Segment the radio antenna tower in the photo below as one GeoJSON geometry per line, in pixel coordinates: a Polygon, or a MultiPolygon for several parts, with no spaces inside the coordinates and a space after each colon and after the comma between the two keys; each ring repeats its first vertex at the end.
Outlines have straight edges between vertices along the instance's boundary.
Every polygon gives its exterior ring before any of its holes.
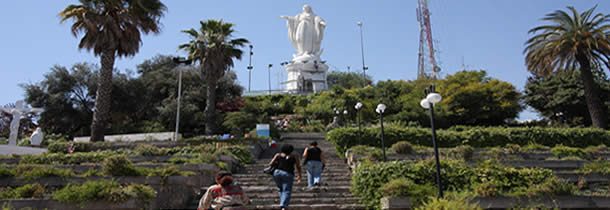
{"type": "Polygon", "coordinates": [[[436,52],[433,45],[432,30],[430,18],[430,13],[428,7],[428,0],[418,0],[418,7],[416,11],[417,15],[417,19],[419,23],[420,33],[419,47],[418,60],[418,79],[437,79],[438,72],[441,70],[437,63],[435,56],[436,52]]]}

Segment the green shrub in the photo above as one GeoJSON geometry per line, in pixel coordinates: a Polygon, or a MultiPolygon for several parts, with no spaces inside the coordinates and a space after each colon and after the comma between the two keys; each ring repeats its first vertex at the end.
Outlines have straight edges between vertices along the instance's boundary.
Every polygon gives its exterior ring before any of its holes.
{"type": "Polygon", "coordinates": [[[453,210],[457,209],[464,210],[482,210],[482,208],[476,204],[470,203],[467,199],[461,198],[462,199],[448,198],[433,198],[426,202],[421,206],[414,209],[419,210],[453,210]]]}
{"type": "MultiPolygon", "coordinates": [[[[441,174],[444,190],[449,192],[456,191],[464,192],[467,189],[472,189],[477,195],[488,196],[518,194],[527,194],[526,190],[530,188],[536,188],[536,193],[547,193],[547,195],[562,194],[568,194],[573,188],[565,183],[556,181],[553,172],[547,169],[527,168],[520,169],[503,166],[495,162],[487,161],[476,167],[469,166],[462,161],[450,160],[441,160],[441,174]]],[[[435,161],[428,160],[416,162],[395,162],[369,163],[365,162],[356,168],[352,176],[351,191],[370,209],[379,207],[379,201],[383,194],[379,189],[384,184],[399,178],[405,178],[417,185],[436,185],[435,174],[436,172],[435,161]]]]}
{"type": "Polygon", "coordinates": [[[564,180],[562,180],[556,177],[550,177],[542,183],[536,185],[526,186],[517,188],[510,193],[511,195],[518,196],[526,196],[531,197],[535,196],[552,195],[573,195],[577,190],[577,186],[564,180]]]}
{"type": "Polygon", "coordinates": [[[23,155],[20,161],[20,164],[58,164],[77,165],[83,163],[97,163],[101,162],[110,156],[120,153],[116,151],[103,151],[101,152],[80,152],[71,154],[53,153],[46,153],[38,155],[23,155]]]}
{"type": "Polygon", "coordinates": [[[497,196],[501,193],[499,187],[497,186],[501,185],[496,182],[490,182],[492,181],[488,182],[479,183],[473,186],[474,193],[479,196],[489,197],[493,197],[497,196]]]}
{"type": "MultiPolygon", "coordinates": [[[[603,144],[610,145],[610,131],[594,128],[561,128],[519,127],[512,128],[498,127],[464,127],[460,129],[437,130],[437,142],[440,147],[452,147],[460,145],[469,145],[475,147],[485,147],[504,146],[508,144],[523,145],[534,144],[538,144],[546,146],[553,146],[561,144],[573,147],[583,147],[603,144]]],[[[380,147],[380,133],[379,128],[368,127],[363,129],[359,133],[357,128],[338,128],[328,132],[327,135],[328,140],[334,143],[340,153],[356,145],[364,145],[380,147]]],[[[385,143],[391,145],[401,140],[407,140],[414,145],[418,145],[431,146],[430,136],[431,136],[430,130],[425,128],[388,126],[385,131],[385,143]]]]}
{"type": "Polygon", "coordinates": [[[361,157],[367,160],[375,161],[376,160],[382,160],[383,156],[382,151],[380,148],[373,147],[362,145],[352,147],[349,151],[350,151],[357,157],[361,157]]]}
{"type": "MultiPolygon", "coordinates": [[[[416,163],[404,162],[364,163],[356,169],[352,177],[351,189],[354,194],[360,198],[363,203],[370,209],[375,208],[379,208],[379,202],[383,194],[379,189],[384,184],[392,180],[399,178],[406,178],[418,185],[435,185],[436,182],[435,177],[436,169],[432,160],[427,160],[416,163]]],[[[442,169],[441,174],[443,178],[443,186],[445,190],[450,189],[463,189],[468,186],[470,177],[473,176],[472,171],[464,162],[449,160],[442,160],[441,165],[442,169]]]]}
{"type": "Polygon", "coordinates": [[[8,166],[3,164],[1,165],[0,166],[0,178],[6,177],[10,177],[14,176],[14,171],[12,169],[8,168],[8,166]]]}
{"type": "Polygon", "coordinates": [[[473,158],[474,152],[474,148],[468,145],[462,145],[449,149],[449,156],[455,158],[456,158],[467,160],[471,160],[473,158]]]}
{"type": "Polygon", "coordinates": [[[27,180],[31,180],[43,177],[67,177],[74,176],[73,170],[69,169],[62,169],[47,165],[39,165],[19,164],[15,169],[14,174],[19,178],[27,180]]]}
{"type": "Polygon", "coordinates": [[[500,193],[508,193],[517,190],[520,188],[525,188],[542,184],[549,178],[554,176],[552,170],[535,168],[519,168],[506,167],[494,161],[486,161],[474,169],[475,176],[471,176],[471,183],[494,183],[498,189],[500,193]]]}
{"type": "Polygon", "coordinates": [[[589,156],[582,148],[578,148],[570,147],[562,145],[557,145],[551,149],[551,153],[556,157],[562,159],[560,158],[569,157],[579,157],[583,159],[587,159],[589,156]]]}
{"type": "Polygon", "coordinates": [[[250,152],[249,148],[242,146],[234,145],[236,146],[225,147],[221,148],[215,152],[215,155],[228,155],[234,158],[240,162],[238,163],[244,164],[251,163],[255,162],[250,152]]]}
{"type": "Polygon", "coordinates": [[[3,145],[8,144],[8,139],[4,138],[5,137],[0,137],[0,145],[3,145]]]}
{"type": "Polygon", "coordinates": [[[46,190],[45,187],[37,183],[33,183],[35,184],[28,184],[15,188],[6,188],[2,190],[0,190],[0,199],[12,199],[33,198],[41,198],[43,197],[46,190]]]}
{"type": "Polygon", "coordinates": [[[160,156],[167,155],[168,151],[165,149],[160,148],[149,144],[139,144],[135,147],[134,151],[137,155],[148,156],[160,156]]]}
{"type": "Polygon", "coordinates": [[[410,180],[406,178],[398,178],[391,181],[383,185],[380,189],[384,197],[409,197],[414,206],[417,206],[425,201],[428,197],[436,195],[436,188],[431,185],[416,185],[410,180]]]}
{"type": "Polygon", "coordinates": [[[65,187],[54,192],[52,196],[54,200],[66,203],[82,204],[87,202],[98,201],[106,201],[116,203],[124,202],[129,199],[148,200],[152,199],[156,196],[156,192],[151,187],[137,184],[134,184],[126,186],[121,186],[117,181],[101,180],[96,181],[89,181],[80,185],[74,184],[69,184],[65,187]]]}
{"type": "Polygon", "coordinates": [[[122,155],[116,155],[107,158],[103,161],[102,166],[102,170],[103,174],[110,176],[137,176],[144,175],[139,171],[134,167],[132,163],[126,156],[122,155]]]}
{"type": "Polygon", "coordinates": [[[413,154],[414,152],[413,146],[408,142],[406,141],[399,141],[391,146],[392,151],[393,151],[398,154],[413,154]]]}
{"type": "Polygon", "coordinates": [[[602,144],[603,145],[594,146],[590,146],[584,149],[585,152],[592,155],[599,154],[599,153],[606,152],[610,151],[607,146],[602,144]]]}
{"type": "Polygon", "coordinates": [[[610,175],[610,161],[603,160],[599,160],[597,161],[593,161],[585,164],[579,171],[580,172],[588,174],[591,173],[599,173],[605,175],[610,175]]]}

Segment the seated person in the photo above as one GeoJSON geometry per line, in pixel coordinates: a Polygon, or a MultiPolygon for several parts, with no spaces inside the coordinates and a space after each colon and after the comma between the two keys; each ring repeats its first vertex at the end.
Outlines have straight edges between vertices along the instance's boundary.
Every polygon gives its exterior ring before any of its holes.
{"type": "Polygon", "coordinates": [[[216,184],[209,187],[204,195],[201,199],[199,203],[198,210],[246,210],[245,204],[249,204],[249,200],[240,186],[234,184],[232,174],[226,171],[220,171],[216,176],[216,184]]]}

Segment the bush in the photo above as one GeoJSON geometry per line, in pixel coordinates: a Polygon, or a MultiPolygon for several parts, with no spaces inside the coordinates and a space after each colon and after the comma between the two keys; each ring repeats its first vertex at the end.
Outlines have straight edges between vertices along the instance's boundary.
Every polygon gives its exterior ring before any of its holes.
{"type": "Polygon", "coordinates": [[[440,198],[433,198],[421,206],[417,208],[414,209],[419,210],[452,210],[456,209],[469,210],[482,210],[482,208],[476,204],[472,204],[467,200],[463,198],[462,199],[440,198]]]}
{"type": "Polygon", "coordinates": [[[576,185],[556,177],[551,177],[542,184],[535,187],[534,188],[534,194],[537,195],[573,195],[578,190],[576,185]]]}
{"type": "Polygon", "coordinates": [[[110,156],[115,155],[120,152],[112,151],[105,151],[101,152],[85,152],[87,153],[80,152],[71,154],[51,153],[46,153],[39,155],[23,155],[20,161],[20,164],[60,164],[77,165],[83,163],[97,163],[101,162],[110,156]]]}
{"type": "Polygon", "coordinates": [[[110,157],[103,161],[102,166],[102,170],[103,174],[110,176],[137,176],[144,175],[139,171],[138,171],[136,167],[134,167],[132,163],[126,156],[120,155],[116,155],[110,157]]]}
{"type": "MultiPolygon", "coordinates": [[[[508,144],[522,145],[537,144],[547,146],[564,145],[574,147],[584,147],[603,144],[610,145],[610,131],[594,128],[565,128],[517,127],[513,128],[497,127],[463,127],[456,129],[437,130],[437,142],[440,147],[454,147],[460,145],[469,145],[473,147],[485,147],[504,146],[508,144]]],[[[362,129],[359,133],[357,128],[338,128],[328,132],[327,135],[328,140],[334,143],[340,153],[355,145],[365,145],[379,147],[381,146],[379,128],[374,128],[371,127],[362,129]]],[[[415,145],[431,146],[430,138],[431,134],[429,129],[412,127],[406,127],[388,126],[385,130],[385,143],[391,145],[402,140],[406,140],[415,145]]]]}
{"type": "Polygon", "coordinates": [[[116,203],[120,203],[132,198],[145,201],[152,199],[156,196],[156,192],[151,187],[137,184],[134,184],[126,186],[121,186],[117,181],[101,180],[96,181],[89,181],[82,184],[83,185],[69,184],[63,188],[54,192],[52,196],[54,200],[66,203],[84,204],[85,203],[95,201],[106,201],[116,203]]]}
{"type": "MultiPolygon", "coordinates": [[[[406,178],[418,185],[435,185],[436,182],[435,177],[436,169],[434,166],[435,162],[431,160],[427,160],[416,163],[402,162],[365,163],[356,168],[352,177],[351,189],[354,194],[360,198],[365,205],[370,209],[379,207],[379,202],[383,194],[379,189],[384,184],[392,180],[400,178],[406,178]]],[[[473,176],[472,171],[464,162],[449,160],[440,161],[442,169],[441,174],[443,178],[443,186],[445,190],[450,189],[464,189],[469,185],[470,177],[473,176]]]]}
{"type": "Polygon", "coordinates": [[[551,149],[551,153],[556,157],[562,159],[560,158],[571,157],[578,157],[583,159],[587,159],[589,155],[581,148],[568,147],[568,146],[561,145],[557,145],[551,149]]]}
{"type": "Polygon", "coordinates": [[[605,175],[610,175],[610,162],[605,160],[597,160],[599,161],[595,161],[587,163],[580,169],[579,170],[580,172],[588,174],[593,173],[597,173],[605,175]]]}
{"type": "MultiPolygon", "coordinates": [[[[488,161],[477,167],[471,167],[462,161],[448,160],[441,160],[441,174],[443,185],[445,191],[464,191],[464,189],[473,189],[475,193],[483,196],[506,195],[524,193],[528,188],[536,189],[535,193],[559,194],[563,195],[572,192],[573,187],[566,183],[556,181],[552,171],[547,169],[527,168],[519,169],[510,167],[506,167],[494,162],[488,161]]],[[[409,180],[416,185],[436,185],[435,174],[436,173],[435,162],[431,160],[425,160],[416,163],[410,162],[402,162],[364,163],[355,169],[352,178],[351,189],[354,194],[360,198],[363,203],[370,209],[379,207],[379,201],[384,194],[379,190],[381,186],[395,179],[402,178],[409,180]]]]}
{"type": "Polygon", "coordinates": [[[398,154],[413,154],[414,152],[413,146],[408,142],[406,141],[399,141],[391,146],[392,151],[393,151],[398,154]]]}
{"type": "Polygon", "coordinates": [[[164,149],[148,144],[139,144],[135,147],[134,151],[137,155],[148,156],[160,156],[167,155],[168,151],[164,149]]]}
{"type": "Polygon", "coordinates": [[[404,178],[399,178],[391,181],[383,185],[380,189],[384,197],[409,197],[414,206],[418,206],[420,204],[424,202],[427,197],[436,195],[436,188],[431,185],[418,185],[414,184],[411,180],[404,178]]]}
{"type": "Polygon", "coordinates": [[[474,148],[468,145],[461,145],[454,148],[449,149],[449,156],[455,158],[457,158],[465,160],[470,160],[473,158],[474,152],[474,148]]]}
{"type": "Polygon", "coordinates": [[[1,165],[0,166],[0,178],[9,177],[15,176],[14,175],[14,171],[7,167],[9,166],[3,164],[1,165]]]}
{"type": "Polygon", "coordinates": [[[0,191],[0,199],[12,199],[33,198],[41,198],[44,196],[45,190],[46,192],[45,187],[37,183],[33,184],[27,184],[13,189],[11,188],[7,188],[3,190],[0,191]]]}
{"type": "Polygon", "coordinates": [[[364,159],[372,161],[381,160],[382,160],[383,156],[382,151],[380,148],[373,147],[361,145],[359,145],[353,147],[349,149],[355,156],[364,158],[364,159]]]}
{"type": "Polygon", "coordinates": [[[27,180],[31,180],[43,177],[69,177],[75,175],[71,169],[61,169],[46,165],[29,165],[19,164],[15,169],[14,174],[19,178],[27,180]]]}

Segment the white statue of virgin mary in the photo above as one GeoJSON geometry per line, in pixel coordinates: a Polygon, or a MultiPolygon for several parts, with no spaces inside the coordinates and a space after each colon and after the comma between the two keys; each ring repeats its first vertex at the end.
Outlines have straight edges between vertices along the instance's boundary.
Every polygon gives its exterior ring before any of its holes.
{"type": "Polygon", "coordinates": [[[288,34],[289,38],[293,46],[296,50],[296,54],[293,55],[293,61],[297,61],[320,60],[320,56],[322,52],[321,47],[321,43],[326,25],[325,21],[320,17],[315,14],[309,5],[303,5],[303,12],[295,16],[282,16],[280,17],[287,20],[288,34]]]}

